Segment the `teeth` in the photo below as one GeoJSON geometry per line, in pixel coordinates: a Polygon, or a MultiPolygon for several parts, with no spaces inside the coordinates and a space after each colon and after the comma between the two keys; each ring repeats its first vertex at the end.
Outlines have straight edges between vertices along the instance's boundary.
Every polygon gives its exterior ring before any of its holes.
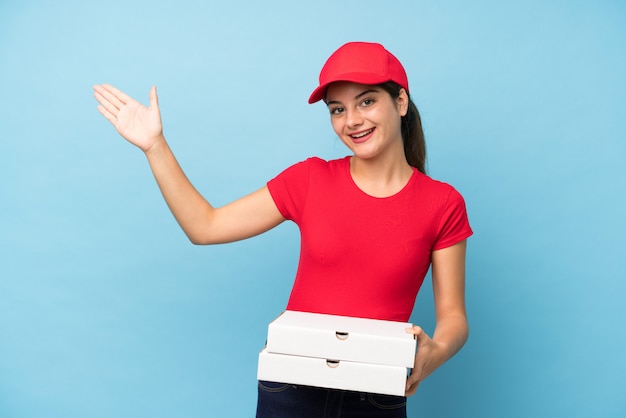
{"type": "Polygon", "coordinates": [[[354,135],[350,135],[354,138],[360,138],[365,136],[372,132],[373,129],[371,129],[369,130],[359,134],[354,135]]]}

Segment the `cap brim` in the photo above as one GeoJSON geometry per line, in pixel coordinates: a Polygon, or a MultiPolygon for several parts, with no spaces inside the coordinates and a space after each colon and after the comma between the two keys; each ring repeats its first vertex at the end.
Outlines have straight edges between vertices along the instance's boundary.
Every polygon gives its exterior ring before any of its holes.
{"type": "Polygon", "coordinates": [[[323,99],[324,98],[326,89],[330,83],[326,83],[326,84],[321,85],[315,89],[308,100],[308,103],[311,104],[315,103],[323,99]]]}

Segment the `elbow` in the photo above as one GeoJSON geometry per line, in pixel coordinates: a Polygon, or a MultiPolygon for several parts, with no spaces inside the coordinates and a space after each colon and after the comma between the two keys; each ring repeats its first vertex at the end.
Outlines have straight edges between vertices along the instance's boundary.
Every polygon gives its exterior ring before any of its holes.
{"type": "Polygon", "coordinates": [[[195,233],[191,232],[186,232],[186,235],[189,241],[194,245],[198,246],[202,246],[220,244],[226,243],[230,241],[220,239],[216,234],[210,234],[205,231],[200,232],[196,231],[195,233]]]}
{"type": "Polygon", "coordinates": [[[467,342],[468,341],[470,332],[469,325],[469,324],[466,317],[465,319],[459,333],[459,338],[458,347],[456,351],[458,352],[462,347],[464,347],[467,342]]]}
{"type": "Polygon", "coordinates": [[[207,237],[197,233],[193,233],[185,231],[185,233],[188,239],[191,243],[191,244],[199,246],[202,245],[207,245],[212,243],[211,241],[207,239],[207,237]]]}
{"type": "Polygon", "coordinates": [[[194,245],[206,245],[218,243],[216,236],[216,230],[214,229],[215,223],[213,219],[212,213],[206,213],[201,216],[197,216],[192,219],[186,219],[185,223],[179,220],[179,224],[189,241],[194,245]]]}
{"type": "Polygon", "coordinates": [[[194,220],[196,221],[183,223],[179,221],[179,225],[189,241],[194,245],[206,245],[214,243],[213,237],[215,235],[209,224],[203,223],[205,222],[194,220]]]}
{"type": "Polygon", "coordinates": [[[461,347],[466,343],[469,338],[470,329],[469,327],[469,323],[466,315],[463,315],[463,316],[460,322],[460,329],[459,331],[461,347]]]}
{"type": "Polygon", "coordinates": [[[217,243],[210,240],[194,237],[188,237],[188,238],[191,243],[192,244],[196,246],[205,246],[215,244],[217,243]]]}
{"type": "Polygon", "coordinates": [[[190,243],[196,246],[205,245],[207,245],[203,243],[203,242],[194,238],[188,237],[190,243]]]}
{"type": "Polygon", "coordinates": [[[465,331],[463,335],[463,338],[461,342],[461,347],[463,347],[469,338],[469,324],[466,320],[465,325],[465,331]]]}

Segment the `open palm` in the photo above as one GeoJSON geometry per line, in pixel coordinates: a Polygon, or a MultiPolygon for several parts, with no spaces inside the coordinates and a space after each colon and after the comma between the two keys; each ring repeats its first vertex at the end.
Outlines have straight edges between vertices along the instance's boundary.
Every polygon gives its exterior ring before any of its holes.
{"type": "Polygon", "coordinates": [[[98,110],[104,117],[112,123],[115,128],[124,138],[144,151],[148,151],[162,136],[162,127],[157,95],[155,86],[150,89],[150,103],[148,108],[137,101],[111,85],[104,84],[94,86],[95,98],[99,103],[98,110]]]}

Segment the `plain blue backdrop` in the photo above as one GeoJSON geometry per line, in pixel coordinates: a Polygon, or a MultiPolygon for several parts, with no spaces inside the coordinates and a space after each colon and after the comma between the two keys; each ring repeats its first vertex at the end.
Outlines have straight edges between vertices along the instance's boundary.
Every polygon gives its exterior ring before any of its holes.
{"type": "MultiPolygon", "coordinates": [[[[256,189],[287,166],[312,155],[333,159],[347,153],[332,132],[324,106],[306,104],[324,60],[338,46],[352,40],[379,41],[400,58],[408,71],[412,94],[422,114],[428,143],[430,175],[454,185],[465,197],[474,234],[468,243],[467,293],[471,335],[465,349],[424,382],[409,404],[410,417],[624,417],[626,253],[625,249],[626,158],[626,3],[619,1],[343,1],[156,1],[112,0],[105,2],[0,0],[0,348],[0,416],[4,418],[197,417],[251,417],[256,405],[256,357],[264,342],[267,324],[284,309],[296,268],[299,242],[297,228],[289,223],[251,240],[222,246],[195,247],[188,242],[164,204],[141,152],[125,142],[98,113],[90,86],[107,81],[146,103],[150,85],[158,86],[166,136],[191,180],[217,206],[256,189]]],[[[431,288],[427,283],[419,295],[412,320],[432,332],[434,324],[431,288]]]]}

